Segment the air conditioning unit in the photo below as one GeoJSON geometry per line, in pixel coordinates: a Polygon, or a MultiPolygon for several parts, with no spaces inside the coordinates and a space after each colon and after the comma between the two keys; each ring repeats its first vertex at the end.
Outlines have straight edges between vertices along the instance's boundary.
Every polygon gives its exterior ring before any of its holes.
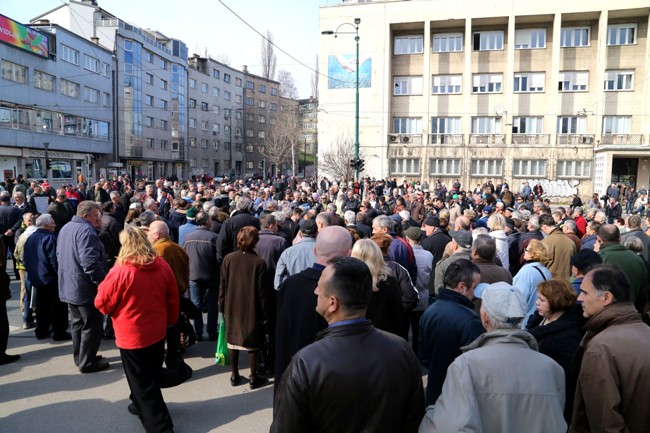
{"type": "Polygon", "coordinates": [[[404,143],[408,143],[412,140],[411,139],[410,135],[402,135],[401,138],[401,142],[404,143]]]}
{"type": "Polygon", "coordinates": [[[389,141],[392,142],[396,142],[397,140],[397,136],[395,135],[390,135],[389,137],[389,141]]]}

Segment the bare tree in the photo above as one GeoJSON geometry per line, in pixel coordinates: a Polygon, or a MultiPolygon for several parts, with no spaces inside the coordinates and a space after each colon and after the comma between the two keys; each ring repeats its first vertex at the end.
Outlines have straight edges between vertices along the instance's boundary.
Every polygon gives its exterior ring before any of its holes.
{"type": "Polygon", "coordinates": [[[314,99],[318,99],[318,95],[319,93],[318,88],[320,75],[319,70],[319,58],[318,54],[316,54],[315,59],[315,66],[313,74],[312,72],[311,83],[311,87],[312,95],[311,95],[314,99]]]}
{"type": "Polygon", "coordinates": [[[225,53],[220,53],[216,56],[215,60],[223,64],[230,66],[230,61],[229,56],[225,53]]]}
{"type": "Polygon", "coordinates": [[[267,30],[265,38],[262,38],[261,47],[261,53],[262,75],[264,78],[273,80],[275,76],[275,73],[277,61],[277,57],[274,52],[273,35],[270,30],[267,30]]]}
{"type": "Polygon", "coordinates": [[[298,99],[298,93],[297,89],[295,85],[295,80],[291,72],[284,70],[278,71],[277,80],[280,84],[280,88],[279,92],[281,97],[292,99],[298,99]]]}
{"type": "MultiPolygon", "coordinates": [[[[340,135],[335,140],[332,147],[329,151],[321,153],[318,158],[319,172],[323,174],[328,174],[338,178],[344,177],[347,179],[354,179],[355,173],[355,169],[350,165],[355,156],[354,145],[354,141],[353,137],[340,135]]],[[[361,151],[359,157],[363,158],[361,151]]]]}
{"type": "Polygon", "coordinates": [[[282,164],[287,162],[291,157],[292,170],[295,175],[295,155],[299,148],[299,144],[301,128],[298,115],[298,104],[294,101],[285,99],[281,102],[281,106],[277,116],[270,119],[271,125],[266,135],[265,144],[260,151],[261,155],[276,166],[276,171],[275,176],[279,174],[282,164]]]}

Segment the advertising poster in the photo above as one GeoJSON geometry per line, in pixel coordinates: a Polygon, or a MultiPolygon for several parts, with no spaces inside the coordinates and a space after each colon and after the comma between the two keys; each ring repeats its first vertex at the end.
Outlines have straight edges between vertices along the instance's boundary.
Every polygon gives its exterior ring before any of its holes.
{"type": "Polygon", "coordinates": [[[7,17],[0,15],[0,41],[13,46],[43,57],[48,58],[48,36],[42,33],[27,27],[7,17]]]}
{"type": "MultiPolygon", "coordinates": [[[[330,55],[328,58],[328,89],[346,89],[355,88],[356,84],[356,54],[341,54],[339,55],[330,55]]],[[[360,55],[359,62],[359,88],[371,88],[372,58],[368,56],[360,55]]]]}

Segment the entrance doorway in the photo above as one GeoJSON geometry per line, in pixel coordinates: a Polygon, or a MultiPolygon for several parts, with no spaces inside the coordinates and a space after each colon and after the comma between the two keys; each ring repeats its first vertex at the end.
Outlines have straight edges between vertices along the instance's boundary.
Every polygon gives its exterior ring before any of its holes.
{"type": "Polygon", "coordinates": [[[618,158],[614,157],[612,163],[611,183],[629,185],[627,186],[636,187],[638,168],[638,158],[618,158]]]}

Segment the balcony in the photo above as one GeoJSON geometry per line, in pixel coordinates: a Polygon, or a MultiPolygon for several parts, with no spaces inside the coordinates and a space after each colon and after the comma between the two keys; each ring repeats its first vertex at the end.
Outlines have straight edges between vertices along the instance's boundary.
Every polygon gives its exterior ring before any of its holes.
{"type": "Polygon", "coordinates": [[[556,141],[558,145],[578,145],[585,144],[590,145],[594,143],[594,134],[556,134],[556,141]]]}
{"type": "Polygon", "coordinates": [[[550,134],[512,134],[512,143],[519,145],[550,145],[550,134]]]}
{"type": "Polygon", "coordinates": [[[501,145],[505,144],[505,134],[470,134],[470,144],[497,144],[501,145]]]}
{"type": "Polygon", "coordinates": [[[643,145],[643,134],[602,134],[601,139],[601,145],[643,145]]]}
{"type": "Polygon", "coordinates": [[[393,133],[388,135],[388,143],[391,144],[401,143],[406,144],[423,144],[423,139],[422,141],[423,134],[397,133],[393,133]]]}
{"type": "Polygon", "coordinates": [[[435,144],[456,145],[464,145],[463,134],[429,134],[429,144],[435,144]]]}

